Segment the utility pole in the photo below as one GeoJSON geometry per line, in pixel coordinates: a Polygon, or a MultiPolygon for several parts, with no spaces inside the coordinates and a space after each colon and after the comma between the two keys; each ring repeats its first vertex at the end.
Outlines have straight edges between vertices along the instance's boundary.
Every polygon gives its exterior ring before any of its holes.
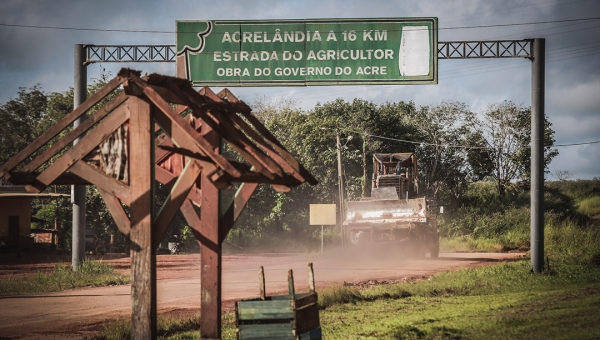
{"type": "Polygon", "coordinates": [[[338,170],[339,197],[339,207],[340,225],[340,229],[342,237],[342,246],[345,246],[346,238],[345,231],[343,227],[344,211],[344,191],[343,180],[342,163],[341,148],[340,135],[339,128],[336,127],[336,146],[337,150],[338,170]]]}
{"type": "Polygon", "coordinates": [[[530,228],[531,248],[531,270],[535,273],[539,273],[543,270],[544,264],[544,172],[544,132],[545,70],[545,39],[541,38],[533,39],[532,86],[531,134],[531,182],[530,186],[531,222],[530,228]]]}
{"type": "Polygon", "coordinates": [[[367,141],[367,137],[366,133],[364,134],[363,135],[363,151],[362,149],[363,155],[363,178],[362,193],[362,197],[366,197],[368,181],[367,183],[367,170],[366,153],[367,141]]]}
{"type": "MultiPolygon", "coordinates": [[[[81,264],[85,256],[86,199],[86,185],[71,185],[72,217],[72,267],[75,272],[81,264]]],[[[74,108],[76,108],[84,102],[87,97],[87,77],[86,54],[85,45],[81,44],[74,44],[74,108]]],[[[86,116],[85,114],[74,122],[74,128],[80,125],[85,120],[86,116]]],[[[74,145],[78,143],[80,138],[73,140],[74,145]]]]}

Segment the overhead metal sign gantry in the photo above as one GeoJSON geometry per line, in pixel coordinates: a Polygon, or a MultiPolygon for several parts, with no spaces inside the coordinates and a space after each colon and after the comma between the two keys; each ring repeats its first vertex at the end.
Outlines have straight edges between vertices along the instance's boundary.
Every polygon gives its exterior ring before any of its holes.
{"type": "Polygon", "coordinates": [[[243,21],[177,21],[177,67],[194,85],[223,86],[297,86],[371,84],[437,84],[437,18],[379,18],[375,19],[330,19],[243,21]]]}
{"type": "MultiPolygon", "coordinates": [[[[438,53],[436,58],[440,59],[465,59],[488,58],[532,58],[532,39],[525,40],[474,41],[437,42],[438,53]]],[[[85,45],[86,64],[105,62],[176,62],[176,45],[85,45]]]]}
{"type": "MultiPolygon", "coordinates": [[[[217,75],[204,78],[203,85],[251,86],[263,81],[262,85],[314,85],[320,81],[320,85],[383,84],[409,84],[410,74],[403,75],[400,60],[402,35],[395,38],[394,56],[395,80],[385,79],[378,83],[367,77],[359,79],[355,78],[358,64],[338,65],[328,65],[326,60],[322,60],[318,63],[317,51],[329,49],[316,46],[301,50],[303,55],[298,67],[331,67],[335,76],[335,67],[350,67],[352,71],[348,77],[330,78],[310,78],[305,75],[294,84],[270,84],[272,79],[262,73],[262,77],[254,78],[255,83],[242,83],[241,48],[237,53],[240,76],[236,76],[234,69],[230,78],[224,70],[225,78],[218,78],[219,67],[214,64],[225,59],[225,49],[219,50],[204,45],[205,50],[198,44],[179,44],[185,40],[178,40],[178,45],[76,45],[75,54],[75,106],[81,104],[85,98],[85,65],[98,62],[177,62],[177,76],[186,77],[194,84],[199,83],[193,69],[186,69],[186,65],[205,64],[209,74],[217,75]],[[316,66],[308,65],[308,53],[315,52],[316,66]],[[202,56],[201,52],[211,50],[210,54],[202,56]]],[[[544,149],[543,136],[545,81],[545,39],[485,41],[469,41],[437,42],[437,38],[429,36],[429,50],[437,44],[437,54],[431,52],[428,60],[429,66],[427,75],[419,74],[411,81],[426,83],[437,83],[437,59],[514,58],[526,58],[532,60],[531,127],[531,271],[538,273],[542,271],[544,266],[544,232],[543,197],[544,193],[543,160],[544,149]]],[[[202,331],[204,337],[220,337],[220,307],[215,307],[202,314],[203,324],[213,324],[217,326],[202,331]]],[[[256,38],[264,41],[265,36],[264,32],[271,32],[273,37],[266,33],[267,40],[273,40],[275,31],[260,28],[253,31],[253,44],[258,43],[256,38]],[[254,38],[255,31],[263,33],[254,38]]],[[[238,21],[238,30],[234,29],[228,34],[233,46],[239,40],[243,41],[243,31],[238,21]]],[[[348,36],[350,30],[341,28],[323,28],[319,27],[321,39],[331,30],[348,36]]],[[[313,36],[317,28],[303,26],[294,31],[305,33],[302,45],[308,44],[306,38],[309,30],[313,36]]],[[[279,65],[277,60],[265,61],[272,73],[279,65]]],[[[248,58],[249,67],[257,68],[249,61],[256,62],[249,53],[248,58]]],[[[360,49],[372,49],[370,56],[374,57],[374,50],[380,49],[376,46],[360,49]]],[[[290,51],[301,51],[290,41],[290,51]]],[[[219,37],[222,44],[225,36],[224,30],[219,37]]],[[[203,31],[214,30],[204,24],[203,31]]],[[[282,58],[285,50],[281,50],[277,56],[282,58]]],[[[210,281],[205,284],[216,285],[220,283],[210,281]]],[[[381,47],[385,62],[385,47],[381,47]]],[[[263,55],[257,53],[258,63],[263,55]]],[[[75,221],[74,223],[74,252],[75,250],[75,221]]],[[[217,300],[211,303],[221,306],[217,300]]],[[[230,49],[229,59],[234,55],[230,49]]],[[[335,58],[338,49],[336,46],[334,53],[335,58]]],[[[348,50],[352,47],[338,47],[348,50]]],[[[389,31],[387,38],[393,37],[389,31]]],[[[326,59],[329,52],[324,52],[326,59]]],[[[379,38],[383,36],[380,29],[379,38]]],[[[437,28],[437,20],[433,25],[437,28]]],[[[84,191],[78,195],[86,195],[84,191]]],[[[151,322],[156,322],[155,316],[151,322]]],[[[383,39],[376,44],[382,43],[383,39]]]]}

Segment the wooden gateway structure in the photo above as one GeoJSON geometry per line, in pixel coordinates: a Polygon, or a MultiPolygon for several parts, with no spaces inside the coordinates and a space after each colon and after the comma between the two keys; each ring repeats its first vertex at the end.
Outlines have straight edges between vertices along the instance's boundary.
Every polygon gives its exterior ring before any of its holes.
{"type": "Polygon", "coordinates": [[[120,231],[130,238],[132,281],[132,338],[137,339],[155,339],[157,314],[156,283],[156,248],[180,208],[201,246],[201,338],[221,338],[221,245],[259,183],[269,183],[277,192],[287,192],[294,186],[307,182],[314,185],[317,181],[276,139],[251,113],[251,109],[225,89],[216,95],[207,87],[196,93],[187,80],[153,74],[141,77],[138,71],[122,69],[116,77],[0,168],[0,175],[17,185],[25,185],[28,192],[39,193],[54,184],[96,185],[120,231]],[[153,190],[155,180],[172,187],[171,194],[159,210],[155,208],[153,190]],[[219,212],[219,190],[233,187],[233,183],[242,183],[225,212],[219,212]],[[221,139],[237,153],[241,161],[228,160],[220,154],[221,139]],[[102,102],[106,102],[78,126],[55,139],[77,119],[102,102]],[[71,144],[77,137],[82,137],[76,145],[71,144]],[[199,216],[193,205],[201,208],[199,216]],[[128,206],[130,213],[125,212],[124,206],[128,206]]]}

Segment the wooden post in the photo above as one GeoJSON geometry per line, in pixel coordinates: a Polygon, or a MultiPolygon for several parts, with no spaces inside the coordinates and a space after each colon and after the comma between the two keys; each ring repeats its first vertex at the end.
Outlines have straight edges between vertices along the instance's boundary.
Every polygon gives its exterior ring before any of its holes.
{"type": "Polygon", "coordinates": [[[312,293],[316,292],[315,291],[315,285],[314,276],[313,265],[311,261],[309,264],[308,262],[308,277],[309,291],[312,293]]]}
{"type": "MultiPolygon", "coordinates": [[[[220,226],[219,221],[220,217],[219,210],[220,195],[219,190],[207,177],[206,171],[203,171],[201,177],[202,202],[201,205],[201,235],[202,233],[201,248],[201,319],[200,323],[202,339],[221,339],[221,300],[222,296],[221,287],[221,245],[219,235],[220,226]]],[[[207,124],[203,124],[201,134],[214,147],[214,151],[218,153],[219,137],[207,124]]]]}
{"type": "Polygon", "coordinates": [[[153,173],[154,165],[153,158],[154,150],[152,144],[152,127],[149,103],[134,97],[130,97],[127,104],[130,113],[129,130],[129,148],[130,166],[129,170],[131,201],[131,217],[130,238],[132,282],[131,287],[132,309],[132,339],[156,339],[157,335],[156,271],[156,257],[155,250],[152,246],[153,193],[153,173]],[[133,169],[133,165],[137,166],[133,169]]]}
{"type": "Polygon", "coordinates": [[[264,272],[264,268],[262,265],[259,270],[259,280],[260,292],[260,296],[261,300],[266,300],[265,278],[264,272]]]}
{"type": "Polygon", "coordinates": [[[291,300],[295,300],[295,292],[293,275],[293,271],[294,270],[290,269],[288,271],[288,283],[289,295],[291,300]]]}

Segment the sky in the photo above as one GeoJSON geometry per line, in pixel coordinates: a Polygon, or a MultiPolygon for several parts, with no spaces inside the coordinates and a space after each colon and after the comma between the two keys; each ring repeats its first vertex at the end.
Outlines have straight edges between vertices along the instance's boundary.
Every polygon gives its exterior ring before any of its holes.
{"type": "MultiPolygon", "coordinates": [[[[73,44],[118,45],[175,45],[175,20],[224,20],[425,17],[438,17],[440,41],[518,40],[532,38],[546,38],[546,74],[545,111],[555,131],[555,144],[573,144],[600,141],[600,0],[448,0],[390,1],[328,0],[278,1],[256,0],[237,1],[167,0],[124,1],[120,0],[86,1],[58,0],[1,0],[0,5],[0,104],[15,98],[20,87],[29,87],[39,84],[46,93],[65,91],[73,85],[73,44]],[[163,31],[168,33],[126,32],[133,31],[163,31]],[[35,26],[47,28],[21,27],[35,26]]],[[[318,103],[326,103],[342,97],[346,102],[358,98],[379,104],[387,102],[412,101],[419,105],[436,105],[445,100],[455,100],[466,103],[473,112],[482,112],[488,104],[509,100],[524,106],[531,106],[531,61],[527,59],[473,59],[469,60],[440,60],[438,85],[376,85],[364,86],[256,87],[230,88],[236,96],[249,103],[261,98],[274,101],[293,100],[302,110],[310,110],[318,103]]],[[[600,143],[556,147],[560,154],[550,164],[546,179],[555,180],[555,171],[568,171],[581,180],[600,176],[600,143]]],[[[115,75],[121,67],[129,67],[148,73],[175,75],[175,63],[96,63],[88,66],[88,78],[98,78],[103,71],[115,75]]]]}

